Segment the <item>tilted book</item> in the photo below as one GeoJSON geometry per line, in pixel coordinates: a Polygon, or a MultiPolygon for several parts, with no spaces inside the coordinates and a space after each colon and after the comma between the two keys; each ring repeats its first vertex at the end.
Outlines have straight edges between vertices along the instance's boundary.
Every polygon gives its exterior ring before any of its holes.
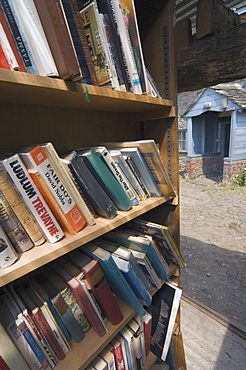
{"type": "Polygon", "coordinates": [[[65,168],[64,163],[62,163],[61,159],[58,154],[55,148],[51,142],[46,142],[39,145],[41,146],[55,171],[63,181],[71,196],[71,193],[75,203],[79,206],[80,209],[87,221],[88,225],[92,225],[95,224],[94,218],[91,213],[80,194],[70,175],[68,173],[65,168]]]}
{"type": "Polygon", "coordinates": [[[121,186],[103,159],[102,155],[93,148],[84,151],[81,149],[75,152],[79,155],[85,158],[85,163],[93,175],[100,184],[119,210],[125,211],[129,210],[132,206],[131,201],[125,191],[121,186]]]}
{"type": "Polygon", "coordinates": [[[0,268],[6,268],[12,265],[18,258],[18,256],[13,246],[9,240],[5,232],[2,227],[1,225],[0,228],[0,268]]]}
{"type": "Polygon", "coordinates": [[[34,245],[40,245],[46,241],[42,233],[37,221],[30,211],[9,175],[0,162],[0,190],[4,195],[11,207],[15,214],[16,215],[28,234],[34,245]]]}
{"type": "Polygon", "coordinates": [[[122,351],[121,344],[116,338],[113,338],[110,343],[112,345],[115,358],[116,368],[118,370],[125,370],[124,360],[122,351]]]}
{"type": "Polygon", "coordinates": [[[95,244],[91,243],[88,243],[80,247],[81,250],[93,258],[99,261],[100,265],[113,292],[121,299],[135,310],[141,314],[143,314],[145,310],[139,301],[132,289],[128,283],[120,270],[116,264],[112,256],[109,252],[102,249],[95,244]]]}
{"type": "Polygon", "coordinates": [[[19,153],[20,158],[22,159],[28,171],[33,173],[38,171],[42,178],[45,183],[51,192],[57,203],[60,208],[68,221],[76,232],[80,231],[84,227],[86,223],[86,219],[77,205],[74,201],[62,179],[53,167],[50,161],[45,152],[40,146],[37,146],[32,149],[27,149],[20,152],[19,153]]]}
{"type": "Polygon", "coordinates": [[[63,238],[64,234],[60,227],[60,226],[54,217],[46,203],[41,194],[33,182],[25,166],[21,160],[18,154],[14,154],[13,156],[7,157],[1,161],[6,170],[9,174],[23,198],[33,215],[36,219],[45,236],[51,244],[52,243],[56,242],[63,238]]]}
{"type": "Polygon", "coordinates": [[[132,339],[133,335],[127,327],[125,326],[119,333],[119,334],[122,338],[124,340],[126,355],[128,367],[128,369],[135,370],[137,370],[136,364],[136,360],[132,344],[132,339]]]}
{"type": "Polygon", "coordinates": [[[104,274],[103,270],[102,270],[98,261],[92,258],[79,250],[76,250],[69,253],[66,257],[79,269],[83,272],[86,279],[101,307],[104,312],[109,320],[113,325],[117,325],[122,321],[123,317],[121,311],[114,295],[113,294],[104,274]]]}
{"type": "Polygon", "coordinates": [[[8,61],[6,56],[2,45],[0,43],[0,68],[7,69],[11,70],[11,68],[8,61]]]}
{"type": "Polygon", "coordinates": [[[87,201],[92,207],[95,213],[99,216],[104,217],[110,219],[114,218],[117,214],[117,209],[115,205],[105,192],[101,186],[92,174],[84,162],[83,157],[79,156],[75,151],[67,155],[63,160],[64,164],[66,164],[75,178],[83,193],[87,201]]]}
{"type": "Polygon", "coordinates": [[[65,80],[71,80],[76,81],[81,79],[81,73],[76,55],[68,28],[63,11],[62,6],[59,0],[45,0],[41,2],[38,0],[33,0],[37,9],[38,14],[42,25],[58,71],[59,77],[65,80]]]}
{"type": "Polygon", "coordinates": [[[140,330],[140,325],[133,319],[131,319],[126,325],[126,326],[130,331],[133,335],[132,339],[132,343],[134,354],[135,359],[136,357],[136,361],[137,369],[143,369],[144,365],[144,357],[143,353],[142,340],[141,338],[142,334],[140,330]]]}
{"type": "MultiPolygon", "coordinates": [[[[20,69],[11,46],[8,39],[4,29],[3,28],[2,24],[0,22],[0,31],[1,49],[3,50],[5,59],[7,60],[9,68],[8,69],[17,71],[20,69]]],[[[2,61],[2,56],[1,59],[2,61]]]]}
{"type": "Polygon", "coordinates": [[[20,222],[9,203],[1,190],[0,192],[0,224],[17,252],[21,253],[26,251],[33,247],[33,243],[29,237],[28,234],[20,222]]]}

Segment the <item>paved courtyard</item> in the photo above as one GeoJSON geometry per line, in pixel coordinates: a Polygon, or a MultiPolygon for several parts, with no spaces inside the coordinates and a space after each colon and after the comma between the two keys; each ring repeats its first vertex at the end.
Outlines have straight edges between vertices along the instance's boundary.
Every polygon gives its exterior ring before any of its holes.
{"type": "Polygon", "coordinates": [[[182,253],[187,263],[187,267],[183,268],[181,280],[181,285],[184,294],[221,314],[227,319],[246,325],[246,208],[246,187],[233,188],[230,186],[207,179],[186,180],[181,178],[180,182],[181,222],[181,247],[182,253]]]}

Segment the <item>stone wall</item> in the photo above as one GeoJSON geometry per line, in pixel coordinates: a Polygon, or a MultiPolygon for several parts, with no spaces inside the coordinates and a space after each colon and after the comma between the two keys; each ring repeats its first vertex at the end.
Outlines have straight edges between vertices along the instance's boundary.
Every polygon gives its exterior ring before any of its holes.
{"type": "Polygon", "coordinates": [[[228,158],[224,160],[223,176],[223,180],[229,179],[233,177],[234,175],[238,175],[243,173],[243,170],[246,165],[246,160],[241,160],[233,161],[228,158]]]}
{"type": "Polygon", "coordinates": [[[219,174],[220,170],[220,154],[216,155],[211,155],[195,157],[188,157],[186,161],[186,171],[185,171],[188,176],[192,178],[195,178],[202,175],[219,174]]]}

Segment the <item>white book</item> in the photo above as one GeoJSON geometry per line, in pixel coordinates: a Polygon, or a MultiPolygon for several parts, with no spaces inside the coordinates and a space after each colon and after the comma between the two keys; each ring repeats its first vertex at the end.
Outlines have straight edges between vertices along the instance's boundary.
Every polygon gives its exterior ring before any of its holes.
{"type": "Polygon", "coordinates": [[[43,76],[54,76],[58,77],[58,72],[51,52],[40,20],[35,6],[32,0],[11,0],[13,4],[16,13],[21,27],[26,36],[28,45],[35,61],[39,74],[43,76]]]}
{"type": "Polygon", "coordinates": [[[107,370],[116,370],[115,358],[113,352],[109,350],[106,348],[104,348],[99,354],[100,357],[105,361],[106,361],[107,365],[107,370]]]}
{"type": "Polygon", "coordinates": [[[0,43],[2,47],[7,60],[11,70],[16,70],[17,72],[20,68],[14,54],[12,49],[5,32],[1,23],[0,24],[0,43]]]}
{"type": "Polygon", "coordinates": [[[133,370],[137,370],[136,361],[134,354],[132,343],[132,339],[133,335],[130,331],[130,330],[125,327],[119,332],[119,335],[123,338],[125,346],[127,359],[129,369],[133,370]]]}
{"type": "Polygon", "coordinates": [[[119,36],[121,40],[122,48],[123,59],[126,65],[127,71],[129,75],[132,87],[132,93],[142,94],[142,91],[139,77],[134,56],[133,50],[129,34],[123,16],[121,4],[119,0],[111,0],[111,4],[115,18],[117,22],[117,27],[119,36]]]}
{"type": "Polygon", "coordinates": [[[43,233],[47,239],[50,243],[54,243],[58,241],[63,238],[64,234],[61,228],[36,186],[33,182],[25,166],[20,158],[18,154],[14,154],[13,156],[7,157],[1,161],[6,170],[9,174],[19,192],[33,215],[37,221],[43,233]]]}
{"type": "Polygon", "coordinates": [[[18,256],[14,249],[5,232],[1,226],[0,227],[0,268],[6,268],[12,265],[18,258],[18,256]]]}

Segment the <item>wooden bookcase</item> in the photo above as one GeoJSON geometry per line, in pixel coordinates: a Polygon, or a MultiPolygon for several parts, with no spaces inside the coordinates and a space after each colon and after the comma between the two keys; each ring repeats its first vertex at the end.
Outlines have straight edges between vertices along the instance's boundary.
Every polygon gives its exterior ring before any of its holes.
{"type": "MultiPolygon", "coordinates": [[[[48,243],[24,253],[16,263],[9,268],[0,270],[0,287],[25,275],[87,242],[115,228],[140,215],[153,221],[167,225],[179,246],[179,210],[178,197],[179,191],[177,123],[176,110],[176,67],[174,51],[173,29],[174,1],[135,0],[146,65],[164,95],[163,99],[110,90],[111,89],[88,86],[89,94],[89,102],[85,101],[86,87],[82,84],[1,69],[0,74],[1,144],[1,153],[18,151],[19,147],[41,142],[51,141],[60,155],[61,154],[78,147],[97,145],[104,141],[113,141],[134,140],[144,138],[153,138],[159,145],[161,154],[177,195],[176,199],[166,202],[165,198],[150,198],[128,212],[119,212],[116,218],[112,220],[98,218],[95,226],[87,226],[74,236],[69,236],[54,245],[48,243]]],[[[80,344],[71,343],[73,350],[58,364],[57,369],[83,369],[134,315],[134,311],[122,302],[121,306],[125,319],[117,326],[109,326],[109,332],[100,339],[91,329],[80,344]]],[[[186,369],[182,343],[182,336],[179,330],[179,314],[175,339],[175,345],[177,369],[186,369]]],[[[145,369],[149,369],[155,360],[154,356],[149,356],[145,369]]]]}

